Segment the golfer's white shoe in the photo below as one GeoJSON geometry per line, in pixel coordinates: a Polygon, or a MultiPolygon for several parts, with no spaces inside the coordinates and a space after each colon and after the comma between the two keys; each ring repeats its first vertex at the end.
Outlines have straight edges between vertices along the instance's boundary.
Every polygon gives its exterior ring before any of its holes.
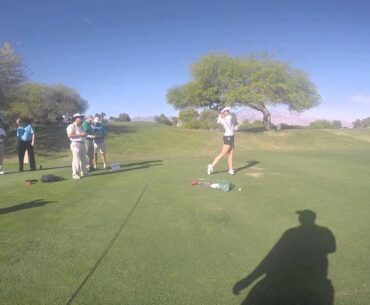
{"type": "Polygon", "coordinates": [[[5,171],[0,170],[0,175],[4,175],[5,173],[5,171]]]}
{"type": "Polygon", "coordinates": [[[213,173],[213,166],[210,164],[208,164],[207,170],[207,174],[210,175],[213,173]]]}
{"type": "Polygon", "coordinates": [[[72,179],[78,180],[82,178],[78,175],[74,175],[73,174],[72,179]]]}
{"type": "Polygon", "coordinates": [[[232,169],[227,172],[231,175],[234,175],[235,173],[233,169],[232,169]]]}

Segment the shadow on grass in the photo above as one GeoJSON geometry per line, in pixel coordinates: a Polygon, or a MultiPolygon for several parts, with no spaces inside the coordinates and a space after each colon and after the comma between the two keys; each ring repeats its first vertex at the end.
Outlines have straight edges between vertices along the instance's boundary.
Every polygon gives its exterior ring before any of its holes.
{"type": "MultiPolygon", "coordinates": [[[[234,173],[236,173],[249,168],[254,166],[260,163],[259,161],[252,160],[248,160],[250,161],[247,161],[246,165],[242,166],[238,168],[234,169],[234,173]]],[[[222,171],[214,171],[215,175],[217,173],[221,173],[228,172],[228,170],[224,170],[222,171]]]]}
{"type": "Polygon", "coordinates": [[[1,208],[0,211],[0,215],[2,214],[6,214],[20,211],[21,210],[39,207],[41,207],[47,204],[54,203],[56,202],[54,201],[47,201],[42,199],[39,199],[35,200],[23,203],[13,206],[5,208],[1,208]]]}
{"type": "Polygon", "coordinates": [[[43,167],[39,170],[45,170],[60,169],[67,168],[71,168],[71,165],[65,165],[63,166],[47,167],[43,167]]]}
{"type": "Polygon", "coordinates": [[[249,286],[260,277],[266,275],[250,291],[242,305],[333,305],[334,301],[334,288],[331,282],[327,277],[328,273],[328,254],[335,252],[336,248],[335,236],[328,228],[316,225],[315,222],[316,214],[312,211],[307,210],[298,212],[301,225],[285,231],[280,239],[253,272],[235,284],[233,288],[233,293],[238,294],[243,289],[249,286]]]}
{"type": "Polygon", "coordinates": [[[91,178],[92,177],[104,175],[116,174],[119,173],[132,171],[136,170],[145,169],[155,166],[160,166],[164,164],[162,163],[154,163],[156,164],[150,163],[155,161],[142,161],[144,162],[126,164],[120,166],[125,168],[123,169],[122,169],[114,171],[108,171],[96,173],[92,174],[91,178]],[[130,166],[134,166],[135,167],[130,167],[130,166]]]}

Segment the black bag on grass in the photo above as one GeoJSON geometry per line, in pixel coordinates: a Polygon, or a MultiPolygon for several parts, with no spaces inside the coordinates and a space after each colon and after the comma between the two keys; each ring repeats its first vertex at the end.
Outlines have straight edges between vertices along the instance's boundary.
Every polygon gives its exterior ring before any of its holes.
{"type": "Polygon", "coordinates": [[[60,176],[57,176],[50,174],[46,175],[43,175],[41,179],[41,182],[55,182],[59,181],[64,180],[64,178],[60,176]]]}

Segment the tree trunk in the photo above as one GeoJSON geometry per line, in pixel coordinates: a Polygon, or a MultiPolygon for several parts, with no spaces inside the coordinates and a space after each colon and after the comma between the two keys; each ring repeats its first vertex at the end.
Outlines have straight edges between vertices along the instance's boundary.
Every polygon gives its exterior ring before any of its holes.
{"type": "Polygon", "coordinates": [[[271,129],[271,115],[264,104],[263,106],[262,104],[261,111],[263,115],[263,123],[266,131],[270,131],[271,129]]]}
{"type": "Polygon", "coordinates": [[[263,103],[261,106],[257,106],[252,104],[248,104],[248,108],[249,107],[258,111],[262,113],[263,117],[263,121],[264,127],[266,131],[270,131],[271,129],[271,115],[265,105],[263,103]]]}

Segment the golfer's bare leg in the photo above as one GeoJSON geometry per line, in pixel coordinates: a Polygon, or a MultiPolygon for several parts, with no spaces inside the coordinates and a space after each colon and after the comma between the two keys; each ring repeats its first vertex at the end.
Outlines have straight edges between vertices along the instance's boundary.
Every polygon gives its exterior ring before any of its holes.
{"type": "Polygon", "coordinates": [[[233,157],[234,149],[232,148],[230,148],[228,158],[228,162],[229,170],[233,170],[233,157]]]}
{"type": "Polygon", "coordinates": [[[228,145],[224,144],[222,148],[221,153],[216,157],[212,163],[212,167],[215,167],[220,160],[227,154],[230,148],[230,145],[228,145]]]}

